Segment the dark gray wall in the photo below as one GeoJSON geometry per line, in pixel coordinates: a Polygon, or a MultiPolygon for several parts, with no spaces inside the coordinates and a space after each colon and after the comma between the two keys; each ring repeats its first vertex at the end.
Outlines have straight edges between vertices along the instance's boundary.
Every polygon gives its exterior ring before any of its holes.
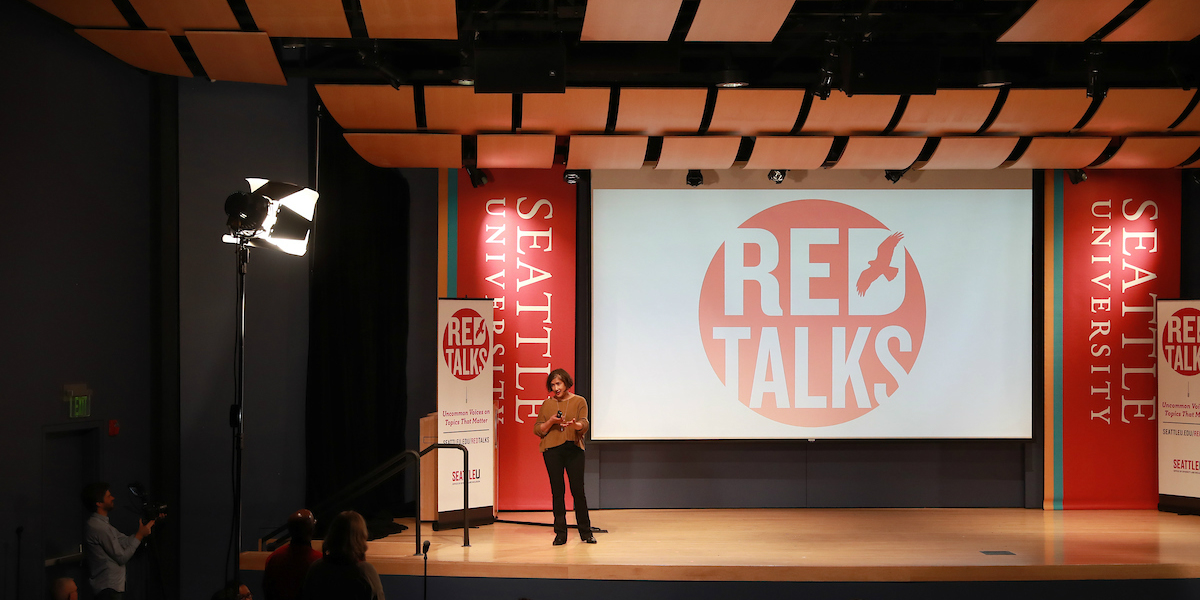
{"type": "MultiPolygon", "coordinates": [[[[0,162],[5,228],[0,238],[0,378],[0,512],[0,597],[43,598],[43,556],[71,549],[53,539],[63,532],[80,531],[83,515],[77,499],[79,478],[98,477],[109,481],[121,507],[132,504],[126,485],[134,480],[150,484],[154,433],[152,411],[155,365],[153,357],[155,289],[152,247],[156,239],[150,178],[150,78],[92,46],[61,23],[25,3],[2,2],[0,10],[0,80],[5,82],[0,98],[0,137],[4,150],[0,162]],[[85,383],[95,392],[91,419],[68,421],[63,384],[85,383]],[[23,527],[19,593],[16,589],[16,528],[23,527]],[[107,420],[119,420],[120,435],[107,436],[107,420]]],[[[113,515],[114,524],[128,532],[137,526],[133,513],[121,509],[113,515]]]]}
{"type": "MultiPolygon", "coordinates": [[[[228,410],[233,401],[236,263],[233,246],[220,242],[225,230],[224,199],[232,192],[249,189],[243,178],[258,177],[309,185],[308,91],[306,81],[292,80],[287,87],[180,80],[179,98],[180,355],[181,534],[181,598],[205,600],[222,584],[231,517],[231,475],[232,431],[228,424],[228,410]]],[[[256,539],[284,522],[288,513],[303,506],[305,485],[304,428],[307,352],[309,258],[252,249],[246,280],[243,549],[256,549],[256,539]]]]}
{"type": "Polygon", "coordinates": [[[410,230],[408,234],[410,264],[409,269],[408,330],[406,391],[408,400],[405,438],[410,449],[420,449],[419,419],[437,409],[436,353],[430,350],[437,348],[438,213],[438,172],[432,169],[402,169],[401,173],[410,185],[410,230]]]}

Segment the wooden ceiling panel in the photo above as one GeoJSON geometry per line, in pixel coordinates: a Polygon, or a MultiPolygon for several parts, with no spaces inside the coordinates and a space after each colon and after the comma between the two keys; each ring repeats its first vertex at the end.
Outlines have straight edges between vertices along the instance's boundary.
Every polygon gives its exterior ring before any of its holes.
{"type": "Polygon", "coordinates": [[[137,68],[152,72],[183,77],[193,76],[168,33],[160,30],[96,29],[75,29],[76,33],[117,58],[137,68]]]}
{"type": "Polygon", "coordinates": [[[1163,41],[1189,41],[1200,34],[1200,8],[1194,0],[1150,0],[1147,4],[1109,34],[1102,39],[1106,42],[1163,41]]]}
{"type": "Polygon", "coordinates": [[[708,91],[703,89],[623,88],[620,91],[618,116],[615,131],[620,132],[660,135],[668,133],[692,133],[697,132],[703,118],[708,91]]]}
{"type": "Polygon", "coordinates": [[[1020,169],[1077,169],[1085,167],[1097,159],[1108,146],[1110,139],[1102,136],[1102,138],[1034,138],[1021,157],[1009,168],[1020,169]]]}
{"type": "Polygon", "coordinates": [[[659,160],[655,168],[660,170],[673,169],[727,169],[731,167],[736,158],[741,141],[740,136],[669,136],[664,138],[659,160]]]}
{"type": "Polygon", "coordinates": [[[456,40],[458,36],[458,26],[455,0],[361,0],[362,13],[369,37],[374,38],[419,39],[439,39],[456,40]]]}
{"type": "Polygon", "coordinates": [[[902,117],[893,131],[905,133],[920,133],[932,136],[940,136],[946,134],[966,134],[976,132],[983,125],[995,104],[999,91],[994,89],[964,89],[960,90],[942,89],[931,95],[914,95],[910,97],[902,117]]]}
{"type": "Polygon", "coordinates": [[[1107,24],[1130,4],[1132,0],[1037,0],[1011,28],[999,37],[999,42],[1083,42],[1107,24]]]}
{"type": "Polygon", "coordinates": [[[726,132],[740,133],[744,135],[755,135],[759,133],[788,133],[793,127],[803,103],[805,90],[757,89],[720,89],[718,93],[714,110],[708,131],[713,133],[726,132]]]}
{"type": "Polygon", "coordinates": [[[427,128],[431,130],[440,130],[471,134],[480,131],[503,132],[512,130],[512,94],[477,94],[472,87],[454,86],[448,87],[424,87],[427,128]]]}
{"type": "Polygon", "coordinates": [[[377,130],[412,130],[417,129],[412,86],[403,86],[398,90],[386,85],[315,85],[316,90],[330,114],[342,128],[350,130],[360,129],[377,130]]]}
{"type": "Polygon", "coordinates": [[[1019,137],[943,137],[928,161],[919,167],[920,170],[948,170],[977,169],[986,170],[998,168],[1012,152],[1019,141],[1019,137]]]}
{"type": "Polygon", "coordinates": [[[376,166],[387,168],[460,168],[462,164],[462,136],[452,134],[399,133],[345,133],[344,137],[354,150],[364,159],[376,166]]]}
{"type": "Polygon", "coordinates": [[[994,133],[1012,133],[1024,135],[1042,133],[1064,133],[1069,131],[1079,122],[1090,106],[1091,100],[1083,89],[1014,89],[1009,92],[1008,96],[995,121],[989,126],[988,131],[994,133]]]}
{"type": "Polygon", "coordinates": [[[1110,89],[1094,115],[1080,131],[1088,133],[1096,133],[1120,135],[1136,132],[1164,132],[1181,114],[1196,93],[1194,90],[1168,89],[1110,89]]]}
{"type": "Polygon", "coordinates": [[[691,42],[772,42],[789,13],[796,0],[756,0],[751,11],[743,0],[701,0],[685,40],[691,42]]]}
{"type": "Polygon", "coordinates": [[[668,41],[682,4],[682,0],[589,0],[586,5],[586,10],[581,35],[581,41],[652,41],[663,42],[668,41]]]}
{"type": "Polygon", "coordinates": [[[223,31],[219,32],[190,32],[186,34],[189,42],[208,77],[212,80],[287,85],[286,79],[276,56],[268,34],[260,32],[223,31]]]}
{"type": "Polygon", "coordinates": [[[492,134],[477,136],[477,167],[482,168],[551,168],[554,163],[555,136],[548,134],[492,134]]]}
{"type": "Polygon", "coordinates": [[[906,169],[915,162],[926,142],[926,138],[900,137],[851,137],[838,161],[832,168],[837,169],[906,169]]]}
{"type": "Polygon", "coordinates": [[[131,4],[148,29],[162,29],[174,36],[184,35],[185,30],[226,30],[235,31],[240,30],[240,26],[229,5],[226,0],[129,0],[131,4]]]}
{"type": "Polygon", "coordinates": [[[848,98],[843,92],[834,90],[826,100],[813,99],[810,110],[801,130],[806,133],[814,133],[838,135],[846,135],[866,133],[881,133],[891,121],[899,101],[899,96],[891,95],[856,95],[848,98]]]}
{"type": "Polygon", "coordinates": [[[645,136],[598,136],[577,135],[571,136],[567,164],[567,169],[638,169],[643,166],[649,138],[645,136]]]}
{"type": "Polygon", "coordinates": [[[32,4],[68,23],[75,27],[82,28],[128,28],[129,24],[111,0],[29,0],[32,4]]]}
{"type": "Polygon", "coordinates": [[[341,0],[244,0],[258,29],[274,37],[323,38],[350,38],[351,34],[341,0]]]}
{"type": "Polygon", "coordinates": [[[800,169],[807,170],[820,168],[828,155],[834,141],[834,137],[762,136],[758,136],[755,142],[754,148],[745,168],[750,169],[800,169]]]}
{"type": "Polygon", "coordinates": [[[1113,157],[1096,168],[1111,169],[1153,169],[1172,168],[1178,166],[1200,149],[1200,137],[1135,137],[1126,139],[1113,157]]]}
{"type": "Polygon", "coordinates": [[[530,132],[543,131],[564,135],[586,132],[604,132],[607,122],[610,94],[609,88],[571,88],[560,94],[550,93],[523,93],[522,114],[522,131],[530,132]]]}

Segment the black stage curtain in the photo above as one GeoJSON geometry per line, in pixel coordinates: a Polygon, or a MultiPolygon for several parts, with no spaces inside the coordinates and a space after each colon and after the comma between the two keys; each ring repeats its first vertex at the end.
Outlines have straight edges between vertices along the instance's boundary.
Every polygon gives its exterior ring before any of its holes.
{"type": "MultiPolygon", "coordinates": [[[[316,507],[351,482],[405,449],[407,304],[408,288],[409,185],[397,170],[378,168],[364,161],[346,142],[341,129],[327,114],[319,119],[318,184],[321,196],[316,209],[311,247],[312,263],[306,422],[307,504],[316,507]]],[[[374,491],[336,510],[356,509],[369,521],[389,521],[404,510],[404,482],[412,476],[406,471],[374,491]]],[[[326,526],[332,514],[317,517],[326,526]]]]}

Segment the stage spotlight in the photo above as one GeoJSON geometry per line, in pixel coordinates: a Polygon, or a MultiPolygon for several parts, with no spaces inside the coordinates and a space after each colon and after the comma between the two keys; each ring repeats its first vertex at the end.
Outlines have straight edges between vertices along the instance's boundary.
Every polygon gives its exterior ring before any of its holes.
{"type": "Polygon", "coordinates": [[[782,183],[786,177],[787,170],[783,169],[771,169],[768,174],[768,179],[777,185],[782,183]]]}
{"type": "Polygon", "coordinates": [[[892,183],[895,184],[904,176],[908,169],[890,170],[885,170],[885,178],[892,183]]]}
{"type": "Polygon", "coordinates": [[[1011,85],[1010,79],[1004,70],[996,68],[989,68],[980,72],[977,82],[978,87],[989,88],[999,88],[1011,85]]]}
{"type": "Polygon", "coordinates": [[[745,72],[734,69],[725,69],[718,77],[716,87],[723,88],[734,88],[747,87],[749,84],[748,78],[745,72]]]}
{"type": "Polygon", "coordinates": [[[573,185],[580,183],[584,179],[585,171],[575,170],[564,170],[563,179],[565,183],[573,185]]]}
{"type": "Polygon", "coordinates": [[[373,52],[369,53],[364,50],[359,51],[358,56],[361,63],[375,70],[385,77],[393,88],[398,90],[405,83],[404,79],[395,68],[381,58],[377,48],[373,52]]]}
{"type": "Polygon", "coordinates": [[[696,187],[703,184],[703,177],[700,170],[693,169],[688,171],[686,178],[686,182],[688,186],[696,187]]]}
{"type": "Polygon", "coordinates": [[[227,243],[239,243],[255,247],[272,247],[293,255],[302,255],[306,253],[309,234],[318,194],[313,190],[292,184],[252,178],[247,178],[252,192],[236,192],[225,199],[225,208],[229,233],[222,238],[227,243]]]}
{"type": "Polygon", "coordinates": [[[1102,98],[1106,97],[1107,87],[1104,83],[1102,73],[1103,49],[1098,45],[1094,45],[1088,49],[1087,63],[1088,77],[1086,92],[1088,98],[1098,97],[1102,98]]]}
{"type": "Polygon", "coordinates": [[[823,100],[828,98],[834,86],[834,82],[835,74],[839,64],[839,52],[836,40],[826,40],[827,52],[823,60],[820,68],[818,84],[814,90],[814,95],[823,100]]]}
{"type": "Polygon", "coordinates": [[[1069,169],[1066,171],[1069,181],[1073,184],[1079,184],[1088,179],[1088,176],[1083,169],[1069,169]]]}
{"type": "Polygon", "coordinates": [[[467,172],[473,188],[477,188],[487,184],[489,180],[488,174],[484,171],[475,167],[466,167],[467,172]]]}

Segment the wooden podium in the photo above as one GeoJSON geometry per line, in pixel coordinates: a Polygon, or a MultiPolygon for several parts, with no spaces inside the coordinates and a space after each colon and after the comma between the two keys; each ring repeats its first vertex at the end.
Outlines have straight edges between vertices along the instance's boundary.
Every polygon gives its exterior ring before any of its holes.
{"type": "MultiPolygon", "coordinates": [[[[438,518],[437,504],[438,500],[437,480],[438,458],[438,452],[434,451],[427,454],[421,458],[420,496],[421,512],[419,519],[426,522],[436,522],[438,518]]],[[[420,451],[438,442],[437,413],[435,412],[422,417],[419,422],[420,451]]],[[[498,503],[498,448],[497,439],[492,439],[497,451],[493,453],[494,461],[493,473],[496,477],[493,485],[494,493],[492,508],[492,521],[499,515],[496,507],[498,503]]]]}

